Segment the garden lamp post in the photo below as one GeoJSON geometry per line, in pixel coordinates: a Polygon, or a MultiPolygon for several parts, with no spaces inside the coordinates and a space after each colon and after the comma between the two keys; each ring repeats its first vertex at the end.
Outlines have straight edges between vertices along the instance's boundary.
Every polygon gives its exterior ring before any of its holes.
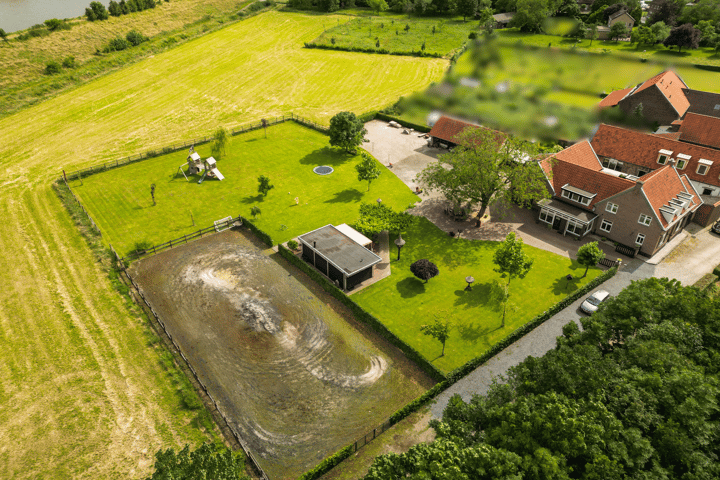
{"type": "Polygon", "coordinates": [[[467,281],[467,287],[466,285],[465,291],[471,291],[472,289],[472,284],[475,280],[474,277],[470,276],[467,276],[465,279],[466,283],[467,281]]]}
{"type": "Polygon", "coordinates": [[[394,243],[395,243],[398,249],[398,255],[397,259],[399,262],[400,258],[400,255],[401,249],[405,244],[406,243],[404,239],[403,240],[400,233],[397,239],[396,239],[394,243]]]}

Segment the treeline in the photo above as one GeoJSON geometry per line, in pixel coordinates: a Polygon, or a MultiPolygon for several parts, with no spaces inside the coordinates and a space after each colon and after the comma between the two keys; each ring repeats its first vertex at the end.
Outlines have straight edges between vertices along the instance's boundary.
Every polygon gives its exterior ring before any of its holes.
{"type": "Polygon", "coordinates": [[[315,9],[326,12],[331,12],[346,8],[368,7],[376,11],[383,11],[388,10],[399,13],[412,13],[431,16],[436,15],[449,15],[454,14],[472,18],[479,14],[485,13],[487,17],[492,14],[491,5],[491,0],[392,0],[386,1],[382,0],[329,0],[289,0],[288,5],[292,8],[304,10],[315,9]]]}
{"type": "MultiPolygon", "coordinates": [[[[85,11],[85,15],[89,21],[106,20],[111,16],[117,17],[144,10],[155,8],[157,4],[154,0],[120,0],[120,2],[111,0],[107,10],[102,3],[95,1],[90,3],[90,6],[85,11]]],[[[169,0],[164,1],[169,2],[169,0]]]]}
{"type": "Polygon", "coordinates": [[[616,479],[699,480],[720,478],[720,405],[720,303],[715,286],[711,291],[681,286],[678,281],[653,278],[635,282],[600,308],[596,314],[582,320],[583,332],[573,321],[566,325],[555,349],[539,358],[530,357],[509,371],[506,384],[493,386],[486,396],[475,395],[467,404],[458,394],[451,398],[441,421],[430,422],[437,434],[435,442],[413,446],[407,453],[378,456],[364,480],[387,480],[400,478],[497,480],[524,479],[572,479],[595,480],[616,479]]]}

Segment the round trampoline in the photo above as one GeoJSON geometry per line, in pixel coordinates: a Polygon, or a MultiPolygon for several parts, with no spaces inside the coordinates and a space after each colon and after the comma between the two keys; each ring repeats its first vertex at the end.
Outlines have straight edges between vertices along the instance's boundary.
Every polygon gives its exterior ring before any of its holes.
{"type": "Polygon", "coordinates": [[[313,170],[315,174],[322,175],[328,175],[332,173],[334,171],[332,167],[326,166],[316,166],[313,170]]]}

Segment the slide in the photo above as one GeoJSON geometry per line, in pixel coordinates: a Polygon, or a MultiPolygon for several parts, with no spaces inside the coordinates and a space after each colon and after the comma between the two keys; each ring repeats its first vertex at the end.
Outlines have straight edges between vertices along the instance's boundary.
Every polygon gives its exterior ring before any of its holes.
{"type": "Polygon", "coordinates": [[[217,168],[215,168],[211,170],[211,173],[215,175],[215,177],[219,180],[223,180],[224,178],[224,177],[219,171],[217,168]]]}
{"type": "Polygon", "coordinates": [[[199,181],[198,180],[198,184],[201,184],[204,180],[207,174],[207,170],[205,171],[204,171],[203,175],[199,181]]]}

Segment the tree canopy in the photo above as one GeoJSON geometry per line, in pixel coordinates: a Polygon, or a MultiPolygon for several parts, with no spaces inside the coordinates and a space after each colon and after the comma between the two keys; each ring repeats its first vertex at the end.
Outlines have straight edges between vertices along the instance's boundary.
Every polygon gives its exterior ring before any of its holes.
{"type": "Polygon", "coordinates": [[[621,22],[616,22],[618,23],[613,24],[610,30],[609,35],[611,39],[619,40],[621,38],[628,36],[629,32],[628,28],[625,24],[621,22]]]}
{"type": "Polygon", "coordinates": [[[392,232],[402,233],[407,229],[414,219],[414,217],[404,212],[396,212],[386,205],[381,203],[362,203],[360,207],[360,217],[353,227],[368,237],[385,230],[392,232]]]}
{"type": "Polygon", "coordinates": [[[465,21],[467,17],[473,17],[478,10],[479,6],[478,0],[457,0],[456,7],[456,13],[463,16],[463,21],[465,21]]]}
{"type": "Polygon", "coordinates": [[[497,266],[497,272],[501,274],[507,275],[507,281],[504,286],[503,299],[503,306],[502,325],[504,328],[505,322],[506,307],[509,296],[509,286],[512,279],[525,276],[532,266],[534,261],[523,250],[524,244],[522,239],[517,237],[515,232],[511,232],[506,237],[494,254],[493,261],[497,266]]]}
{"type": "Polygon", "coordinates": [[[605,253],[599,248],[597,240],[593,242],[590,242],[583,245],[578,249],[577,256],[577,260],[579,264],[586,267],[583,278],[587,275],[589,268],[596,265],[605,257],[605,253]]]}
{"type": "Polygon", "coordinates": [[[434,277],[439,274],[439,270],[435,264],[426,259],[421,259],[411,264],[410,269],[413,274],[418,278],[422,280],[426,283],[429,279],[434,277]]]}
{"type": "Polygon", "coordinates": [[[220,127],[215,132],[211,149],[212,155],[218,161],[222,159],[225,155],[228,147],[230,143],[230,137],[228,131],[224,127],[220,127]]]}
{"type": "Polygon", "coordinates": [[[470,207],[480,204],[479,218],[483,215],[488,207],[498,202],[506,204],[513,202],[523,204],[549,197],[542,172],[537,164],[531,161],[525,162],[535,152],[535,147],[514,137],[504,135],[496,131],[485,128],[467,129],[457,136],[459,144],[449,153],[440,156],[440,161],[429,164],[417,177],[417,181],[429,189],[441,192],[447,200],[458,206],[468,203],[470,207]]]}
{"type": "Polygon", "coordinates": [[[358,173],[358,181],[368,181],[368,186],[367,191],[369,191],[371,182],[379,177],[381,173],[381,171],[376,160],[367,153],[363,151],[361,154],[361,161],[354,167],[358,173]]]}
{"type": "Polygon", "coordinates": [[[339,147],[352,154],[358,146],[363,142],[364,137],[367,132],[362,122],[351,112],[344,111],[337,114],[331,118],[329,130],[330,141],[330,145],[339,147]]]}
{"type": "Polygon", "coordinates": [[[405,454],[379,456],[364,479],[385,480],[401,478],[446,479],[648,479],[676,480],[720,478],[718,414],[720,351],[720,300],[716,295],[666,279],[651,278],[633,283],[592,316],[582,319],[583,332],[573,321],[566,325],[556,347],[540,358],[530,357],[508,371],[506,383],[494,385],[486,396],[474,395],[468,403],[458,395],[451,398],[441,420],[430,421],[437,434],[434,442],[413,447],[405,454]]]}
{"type": "Polygon", "coordinates": [[[270,179],[264,175],[260,175],[258,178],[258,192],[263,196],[267,196],[270,190],[275,186],[270,183],[270,179]]]}
{"type": "Polygon", "coordinates": [[[420,331],[424,334],[436,339],[442,344],[442,351],[440,357],[444,356],[445,345],[449,336],[450,324],[449,320],[443,321],[436,317],[433,323],[420,326],[420,331]]]}
{"type": "Polygon", "coordinates": [[[236,455],[226,447],[219,447],[209,443],[205,443],[194,451],[190,451],[189,446],[185,446],[180,452],[176,452],[171,448],[164,451],[160,450],[155,454],[156,459],[154,467],[155,472],[145,480],[199,480],[203,479],[224,480],[242,480],[247,478],[244,473],[244,463],[241,456],[236,455]]]}
{"type": "Polygon", "coordinates": [[[521,31],[528,32],[539,33],[543,31],[543,23],[550,15],[551,11],[546,0],[517,0],[516,14],[510,22],[510,27],[518,27],[521,31]]]}
{"type": "Polygon", "coordinates": [[[668,47],[673,46],[678,46],[678,52],[681,52],[682,48],[684,47],[692,49],[697,49],[699,45],[700,35],[700,31],[694,28],[692,24],[687,23],[672,29],[668,37],[664,40],[663,44],[668,47]]]}

